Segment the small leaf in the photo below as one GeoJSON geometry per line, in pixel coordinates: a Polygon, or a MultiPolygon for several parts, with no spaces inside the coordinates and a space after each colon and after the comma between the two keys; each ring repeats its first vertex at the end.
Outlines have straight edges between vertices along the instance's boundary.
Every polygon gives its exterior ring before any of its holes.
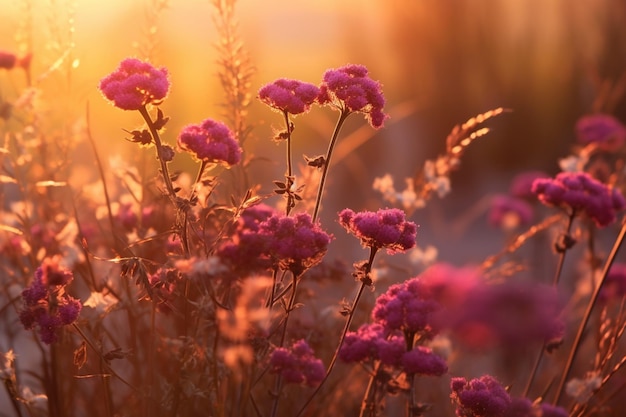
{"type": "Polygon", "coordinates": [[[73,360],[73,364],[79,369],[81,369],[85,364],[87,360],[87,345],[85,341],[83,340],[80,346],[74,351],[73,360]]]}
{"type": "Polygon", "coordinates": [[[287,188],[286,184],[280,181],[273,181],[274,184],[278,187],[282,189],[286,189],[287,188]]]}

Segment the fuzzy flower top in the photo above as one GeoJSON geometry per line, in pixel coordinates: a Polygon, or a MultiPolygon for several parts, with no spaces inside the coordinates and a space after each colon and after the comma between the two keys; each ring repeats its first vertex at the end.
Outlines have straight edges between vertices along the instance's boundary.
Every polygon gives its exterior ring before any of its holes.
{"type": "Polygon", "coordinates": [[[281,269],[292,271],[295,275],[299,275],[309,268],[319,263],[325,255],[332,237],[322,230],[319,224],[314,224],[309,213],[299,213],[292,217],[276,214],[270,217],[259,225],[259,233],[268,236],[265,249],[270,258],[276,262],[281,269]]]}
{"type": "Polygon", "coordinates": [[[619,120],[612,116],[607,114],[594,114],[581,117],[577,122],[575,128],[578,141],[585,145],[594,143],[605,149],[614,149],[623,145],[626,140],[626,128],[619,120]]]}
{"type": "Polygon", "coordinates": [[[317,98],[320,92],[319,88],[312,84],[303,82],[296,80],[286,79],[282,78],[277,80],[262,87],[259,91],[259,99],[264,103],[277,110],[295,115],[307,112],[312,104],[317,98]]]}
{"type": "Polygon", "coordinates": [[[582,172],[561,172],[553,179],[538,179],[533,183],[532,190],[538,197],[541,202],[550,206],[563,206],[571,208],[575,212],[584,212],[595,222],[598,227],[604,227],[615,221],[616,213],[626,208],[626,201],[619,191],[604,184],[593,178],[589,174],[582,172]]]}
{"type": "Polygon", "coordinates": [[[368,69],[364,66],[351,64],[337,69],[327,70],[323,77],[323,81],[320,87],[320,93],[318,101],[321,105],[328,104],[332,105],[346,112],[356,112],[363,113],[371,126],[377,129],[383,126],[385,119],[389,117],[384,113],[383,109],[385,101],[382,91],[380,82],[372,80],[368,75],[368,69]]]}
{"type": "Polygon", "coordinates": [[[400,252],[404,252],[415,246],[416,242],[417,225],[411,221],[406,221],[405,214],[401,209],[382,209],[375,212],[366,211],[357,213],[349,209],[342,210],[339,214],[339,222],[347,231],[353,234],[361,240],[363,246],[377,249],[384,248],[391,254],[400,252]]]}
{"type": "Polygon", "coordinates": [[[104,96],[109,100],[117,107],[123,110],[138,110],[148,104],[158,105],[168,94],[170,83],[168,77],[168,72],[166,68],[156,68],[149,63],[135,58],[127,58],[122,61],[117,69],[100,81],[99,87],[104,96]]]}
{"type": "Polygon", "coordinates": [[[230,166],[239,163],[241,159],[242,150],[230,129],[223,123],[211,119],[207,119],[199,124],[192,124],[187,126],[182,129],[177,139],[178,146],[194,155],[199,160],[208,162],[223,163],[230,166]]]}
{"type": "Polygon", "coordinates": [[[269,359],[270,373],[277,373],[281,375],[287,383],[298,384],[304,384],[310,386],[316,386],[325,378],[326,371],[321,360],[315,357],[314,352],[305,340],[298,340],[289,348],[280,347],[275,349],[271,354],[269,359]]]}

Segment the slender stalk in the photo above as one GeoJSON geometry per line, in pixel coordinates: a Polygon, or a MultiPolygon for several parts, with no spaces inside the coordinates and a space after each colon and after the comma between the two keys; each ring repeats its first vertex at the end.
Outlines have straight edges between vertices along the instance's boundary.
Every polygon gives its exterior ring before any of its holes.
{"type": "Polygon", "coordinates": [[[379,370],[381,366],[381,362],[378,360],[371,375],[362,401],[360,410],[359,417],[364,417],[366,411],[375,405],[375,391],[374,389],[376,380],[378,376],[379,370]]]}
{"type": "MultiPolygon", "coordinates": [[[[297,417],[301,416],[317,393],[321,390],[321,388],[328,379],[333,369],[344,341],[346,335],[349,330],[350,326],[356,310],[357,305],[362,295],[364,289],[367,285],[367,281],[363,279],[351,306],[350,311],[347,317],[339,342],[327,369],[326,374],[320,383],[297,414],[297,417]]],[[[365,278],[368,278],[372,267],[374,258],[378,250],[378,247],[370,247],[370,254],[365,273],[365,278]]]]}
{"type": "Polygon", "coordinates": [[[176,202],[176,192],[175,192],[166,162],[163,157],[163,146],[158,132],[145,106],[142,106],[139,111],[147,125],[156,146],[157,154],[161,169],[161,173],[164,180],[169,197],[174,202],[176,202]]]}
{"type": "Polygon", "coordinates": [[[556,405],[559,401],[564,387],[572,367],[575,358],[581,344],[585,328],[590,318],[593,308],[597,301],[600,291],[617,254],[626,236],[626,217],[622,221],[622,226],[618,236],[614,243],[613,247],[606,261],[599,281],[595,287],[586,309],[585,313],[580,324],[567,361],[562,374],[561,379],[557,388],[553,404],[556,405]]]}
{"type": "Polygon", "coordinates": [[[351,113],[348,111],[342,109],[333,132],[326,155],[318,189],[314,211],[312,218],[314,223],[317,219],[321,205],[321,201],[330,164],[332,154],[340,131],[346,119],[351,113]]]}
{"type": "Polygon", "coordinates": [[[287,197],[286,212],[286,216],[288,216],[291,210],[295,205],[294,198],[291,192],[291,188],[293,184],[293,178],[292,155],[292,142],[291,140],[292,130],[289,119],[288,113],[285,111],[283,111],[286,127],[287,136],[286,141],[287,141],[286,152],[287,167],[286,184],[287,189],[286,193],[287,197]]]}

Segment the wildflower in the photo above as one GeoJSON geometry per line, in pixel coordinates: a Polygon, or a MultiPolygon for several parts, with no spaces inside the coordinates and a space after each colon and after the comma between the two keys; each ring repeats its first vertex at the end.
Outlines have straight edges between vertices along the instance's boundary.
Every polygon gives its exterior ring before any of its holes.
{"type": "Polygon", "coordinates": [[[623,210],[626,206],[626,201],[619,190],[608,186],[596,180],[586,173],[582,172],[561,172],[553,179],[537,179],[533,184],[532,190],[538,197],[541,202],[550,206],[562,206],[569,207],[572,211],[572,215],[582,211],[593,220],[598,227],[604,227],[615,221],[617,212],[623,210]]]}
{"type": "Polygon", "coordinates": [[[405,219],[405,214],[402,210],[396,209],[382,209],[375,212],[366,211],[357,213],[349,209],[344,209],[339,214],[339,222],[347,231],[353,234],[360,239],[363,246],[377,249],[386,248],[388,253],[392,254],[405,251],[415,246],[416,241],[417,225],[405,219]]]}
{"type": "Polygon", "coordinates": [[[320,90],[318,101],[321,105],[328,104],[337,107],[340,111],[350,113],[354,112],[363,113],[372,127],[376,129],[382,127],[387,116],[383,111],[385,100],[381,90],[381,84],[369,78],[367,68],[361,65],[351,65],[353,64],[336,69],[327,70],[324,75],[320,90]]]}
{"type": "Polygon", "coordinates": [[[448,369],[445,360],[432,352],[430,348],[422,346],[418,346],[401,355],[401,368],[406,374],[436,376],[440,376],[446,373],[448,369]]]}
{"type": "Polygon", "coordinates": [[[41,341],[47,344],[53,344],[57,339],[57,330],[62,327],[73,323],[78,317],[82,308],[80,301],[66,294],[64,289],[73,279],[72,272],[59,267],[58,258],[46,258],[35,272],[35,276],[32,284],[23,290],[22,295],[24,305],[19,314],[20,320],[26,331],[38,327],[41,341]]]}
{"type": "Polygon", "coordinates": [[[496,196],[492,199],[490,209],[488,215],[488,221],[492,226],[508,230],[512,230],[520,226],[527,225],[531,223],[533,215],[533,210],[529,203],[521,199],[502,194],[496,196]]]}
{"type": "Polygon", "coordinates": [[[577,122],[575,127],[577,139],[581,144],[585,145],[593,143],[606,150],[612,150],[621,147],[626,140],[626,128],[619,120],[612,116],[607,114],[592,114],[581,117],[577,122]]]}
{"type": "Polygon", "coordinates": [[[299,340],[293,344],[290,348],[276,348],[270,356],[270,371],[273,373],[279,373],[287,383],[302,384],[310,386],[315,386],[319,384],[325,376],[326,372],[322,361],[314,356],[314,352],[305,340],[299,340]]]}
{"type": "Polygon", "coordinates": [[[181,131],[178,137],[178,144],[181,149],[188,151],[193,154],[196,158],[202,161],[219,163],[222,162],[230,166],[239,163],[241,159],[242,150],[230,129],[223,123],[210,119],[206,119],[200,124],[194,124],[184,127],[181,131]]]}
{"type": "Polygon", "coordinates": [[[512,181],[509,189],[509,193],[513,196],[522,199],[530,199],[534,200],[535,195],[532,191],[532,185],[535,180],[541,178],[548,178],[547,174],[541,171],[527,171],[519,174],[514,177],[512,181]]]}
{"type": "Polygon", "coordinates": [[[409,334],[423,333],[429,336],[433,331],[431,320],[434,313],[440,309],[440,305],[433,299],[427,286],[417,278],[413,278],[402,283],[393,285],[383,294],[378,297],[375,306],[372,311],[372,318],[383,325],[387,331],[400,330],[409,334]]]}
{"type": "Polygon", "coordinates": [[[479,378],[468,381],[464,378],[452,378],[451,383],[451,397],[457,406],[456,413],[457,417],[500,417],[506,415],[506,411],[511,404],[511,398],[505,389],[496,379],[489,375],[485,375],[479,378]]]}
{"type": "Polygon", "coordinates": [[[307,112],[310,108],[311,104],[315,101],[320,92],[319,88],[312,84],[283,78],[277,80],[262,87],[259,91],[259,97],[262,102],[277,110],[295,115],[307,112]]]}
{"type": "Polygon", "coordinates": [[[170,84],[168,77],[168,72],[166,68],[156,68],[149,63],[135,58],[127,58],[122,61],[117,69],[100,81],[99,87],[104,96],[109,100],[117,107],[123,110],[138,110],[149,104],[158,105],[167,96],[170,84]]]}
{"type": "Polygon", "coordinates": [[[300,275],[307,269],[319,263],[325,255],[332,236],[322,230],[318,224],[313,224],[310,214],[300,213],[292,217],[275,214],[259,225],[259,231],[268,237],[267,254],[284,270],[290,270],[296,275],[300,275]]]}
{"type": "Polygon", "coordinates": [[[15,65],[17,61],[17,56],[14,54],[9,52],[3,51],[0,50],[0,68],[8,69],[12,69],[15,65]]]}
{"type": "Polygon", "coordinates": [[[599,295],[599,302],[606,303],[612,300],[621,300],[626,294],[626,264],[622,263],[614,263],[611,267],[601,288],[599,295]]]}

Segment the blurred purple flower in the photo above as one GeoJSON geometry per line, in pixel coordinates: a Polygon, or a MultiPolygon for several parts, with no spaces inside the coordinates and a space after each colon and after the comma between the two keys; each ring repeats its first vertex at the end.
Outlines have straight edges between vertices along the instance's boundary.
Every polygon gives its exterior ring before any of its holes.
{"type": "Polygon", "coordinates": [[[385,100],[382,92],[380,83],[369,78],[367,68],[361,65],[355,65],[352,64],[336,69],[327,70],[324,75],[320,90],[318,101],[321,105],[328,104],[336,107],[345,112],[356,112],[363,113],[371,126],[377,129],[383,126],[384,122],[388,117],[383,111],[385,100]]]}
{"type": "Polygon", "coordinates": [[[575,213],[583,212],[593,220],[598,227],[604,227],[615,221],[617,212],[623,210],[626,206],[626,201],[618,189],[605,185],[583,172],[561,172],[553,179],[537,179],[533,184],[532,190],[538,197],[541,202],[547,205],[561,207],[565,206],[571,208],[575,213]]]}
{"type": "Polygon", "coordinates": [[[613,150],[622,146],[626,140],[626,128],[619,120],[612,116],[607,114],[592,114],[581,117],[577,122],[575,128],[578,141],[584,145],[592,143],[596,144],[602,148],[608,150],[613,150]]]}
{"type": "Polygon", "coordinates": [[[468,381],[464,378],[452,378],[451,383],[451,398],[456,404],[456,415],[459,417],[501,417],[507,415],[506,412],[511,404],[511,398],[505,389],[496,379],[489,375],[485,375],[479,378],[468,381]]]}
{"type": "Polygon", "coordinates": [[[533,183],[536,179],[543,178],[549,178],[548,174],[541,171],[527,171],[521,173],[517,175],[512,179],[511,184],[509,189],[509,193],[513,196],[518,198],[525,199],[534,200],[536,196],[532,191],[532,187],[533,183]]]}
{"type": "Polygon", "coordinates": [[[388,253],[392,254],[405,251],[415,246],[416,241],[417,225],[405,219],[405,213],[399,209],[382,209],[375,212],[364,211],[356,213],[350,209],[344,209],[339,214],[339,223],[349,232],[353,234],[360,239],[363,246],[377,249],[386,248],[388,253]]]}
{"type": "Polygon", "coordinates": [[[322,381],[326,373],[324,366],[321,360],[316,358],[313,351],[305,340],[298,340],[289,348],[280,347],[275,349],[271,354],[269,360],[270,372],[275,373],[279,373],[284,379],[286,383],[303,384],[310,386],[316,386],[322,381]]]}
{"type": "Polygon", "coordinates": [[[606,303],[612,300],[621,300],[626,294],[626,264],[622,263],[614,263],[611,267],[599,293],[599,302],[606,303]]]}
{"type": "Polygon", "coordinates": [[[488,215],[488,223],[495,227],[507,230],[511,230],[521,226],[529,225],[532,221],[533,215],[533,211],[532,207],[529,203],[522,199],[502,194],[495,196],[492,200],[488,215]]]}
{"type": "Polygon", "coordinates": [[[319,88],[312,84],[303,82],[296,80],[286,79],[282,78],[277,80],[262,87],[259,91],[259,98],[262,102],[275,109],[295,115],[307,112],[310,108],[311,104],[316,100],[320,92],[319,88]]]}
{"type": "Polygon", "coordinates": [[[99,87],[104,96],[109,100],[117,107],[123,110],[138,110],[148,104],[158,105],[167,96],[170,84],[168,77],[168,72],[166,68],[156,68],[149,63],[135,58],[127,58],[122,61],[117,69],[100,81],[99,87]]]}
{"type": "Polygon", "coordinates": [[[230,129],[223,123],[210,119],[206,119],[200,124],[195,124],[189,125],[183,128],[180,133],[177,140],[180,148],[190,152],[199,160],[218,163],[222,162],[229,166],[239,163],[241,159],[242,150],[230,129]]]}
{"type": "Polygon", "coordinates": [[[0,50],[0,69],[12,69],[16,64],[17,60],[17,56],[13,53],[12,53],[5,51],[0,50]]]}

